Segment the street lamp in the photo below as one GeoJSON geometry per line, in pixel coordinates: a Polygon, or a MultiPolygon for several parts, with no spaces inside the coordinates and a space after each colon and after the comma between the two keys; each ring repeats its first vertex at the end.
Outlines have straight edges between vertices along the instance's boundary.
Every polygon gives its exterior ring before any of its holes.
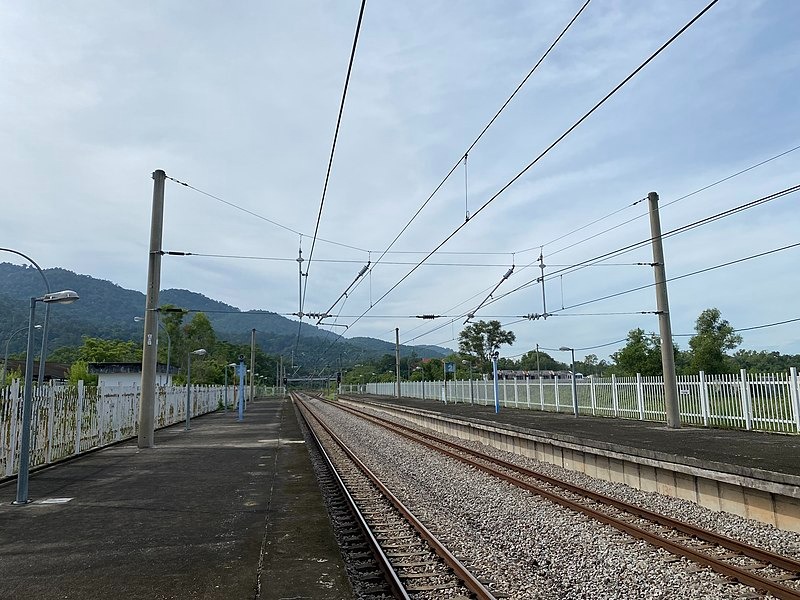
{"type": "Polygon", "coordinates": [[[462,360],[462,365],[468,365],[470,373],[469,377],[470,381],[470,403],[474,405],[474,400],[473,377],[473,366],[471,361],[466,360],[462,360]]]}
{"type": "Polygon", "coordinates": [[[229,363],[224,366],[224,376],[225,380],[224,387],[224,412],[227,413],[228,395],[228,387],[227,368],[230,367],[236,368],[237,364],[235,363],[229,363]]]}
{"type": "MultiPolygon", "coordinates": [[[[49,315],[49,304],[45,304],[45,314],[42,340],[39,365],[38,382],[39,386],[43,385],[44,379],[44,368],[46,359],[49,315]]],[[[8,248],[0,248],[0,251],[12,253],[22,257],[29,261],[36,268],[44,283],[48,295],[52,292],[44,272],[34,260],[21,252],[8,248]]]]}
{"type": "Polygon", "coordinates": [[[190,425],[191,413],[191,356],[194,355],[203,356],[207,354],[206,350],[201,348],[193,351],[188,352],[187,371],[187,393],[186,406],[185,431],[189,431],[191,429],[190,425]]]}
{"type": "Polygon", "coordinates": [[[563,346],[559,348],[559,351],[571,351],[572,368],[571,366],[572,378],[571,388],[572,394],[574,416],[577,417],[579,413],[578,408],[578,403],[576,381],[575,356],[574,352],[574,348],[563,346]]]}
{"type": "Polygon", "coordinates": [[[493,374],[493,384],[495,407],[495,414],[499,413],[500,408],[499,399],[498,368],[499,351],[494,351],[491,356],[492,360],[493,374]]]}
{"type": "MultiPolygon", "coordinates": [[[[158,324],[163,330],[166,335],[168,340],[167,359],[167,369],[166,367],[167,374],[166,379],[166,383],[169,384],[170,370],[171,344],[171,338],[166,326],[159,319],[158,324]]],[[[144,317],[135,316],[133,321],[139,322],[144,322],[144,317]]]]}
{"type": "Polygon", "coordinates": [[[17,494],[14,504],[20,505],[28,503],[28,488],[30,453],[30,435],[32,411],[32,386],[34,326],[36,302],[42,302],[46,305],[53,303],[69,304],[79,299],[79,295],[75,291],[69,290],[65,290],[57,292],[48,293],[41,297],[30,297],[30,306],[25,374],[24,379],[23,413],[22,420],[22,434],[20,448],[20,458],[17,485],[17,494]]]}
{"type": "MultiPolygon", "coordinates": [[[[0,378],[0,388],[5,387],[5,383],[7,371],[7,364],[9,349],[9,345],[13,337],[22,332],[28,329],[27,325],[13,332],[9,337],[6,343],[5,347],[5,351],[3,364],[2,375],[0,378]]],[[[35,325],[33,329],[42,329],[42,325],[35,325]]]]}

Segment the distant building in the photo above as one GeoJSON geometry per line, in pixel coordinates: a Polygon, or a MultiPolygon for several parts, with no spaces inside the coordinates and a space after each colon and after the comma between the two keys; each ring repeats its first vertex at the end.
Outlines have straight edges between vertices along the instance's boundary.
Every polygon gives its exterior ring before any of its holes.
{"type": "MultiPolygon", "coordinates": [[[[45,366],[44,381],[52,381],[56,383],[65,381],[68,376],[69,364],[49,362],[45,362],[45,366]]],[[[7,365],[7,370],[9,373],[16,370],[20,371],[24,377],[26,361],[22,360],[9,359],[7,365]]],[[[33,372],[32,378],[35,382],[38,379],[39,367],[39,361],[34,361],[33,372]]]]}
{"type": "MultiPolygon", "coordinates": [[[[89,373],[98,375],[98,386],[128,386],[141,384],[142,365],[138,362],[106,362],[102,363],[88,363],[89,373]]],[[[157,363],[156,368],[156,384],[161,385],[171,385],[173,375],[179,371],[176,367],[170,366],[170,373],[167,373],[167,368],[165,364],[157,363]]]]}
{"type": "MultiPolygon", "coordinates": [[[[560,379],[571,379],[572,375],[571,371],[565,371],[543,370],[539,372],[535,370],[526,371],[522,370],[498,370],[498,378],[503,379],[527,379],[554,379],[557,377],[560,379]]],[[[584,377],[582,373],[576,373],[576,379],[581,379],[584,377]]]]}

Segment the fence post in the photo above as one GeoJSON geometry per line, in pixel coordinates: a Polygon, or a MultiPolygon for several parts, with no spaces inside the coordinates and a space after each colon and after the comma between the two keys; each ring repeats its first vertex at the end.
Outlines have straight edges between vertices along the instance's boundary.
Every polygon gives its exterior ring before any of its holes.
{"type": "Polygon", "coordinates": [[[703,425],[707,427],[709,425],[710,407],[709,403],[707,381],[705,372],[701,370],[699,373],[700,399],[701,403],[701,410],[703,422],[703,425]]]}
{"type": "Polygon", "coordinates": [[[613,416],[618,417],[619,410],[618,409],[618,397],[617,382],[616,375],[612,373],[612,398],[613,416]]]}
{"type": "Polygon", "coordinates": [[[76,416],[75,439],[75,449],[74,454],[76,455],[80,453],[81,440],[82,414],[85,393],[84,382],[83,380],[78,380],[78,390],[76,404],[76,416]]]}
{"type": "Polygon", "coordinates": [[[514,396],[515,408],[518,408],[518,396],[517,377],[515,376],[513,380],[514,392],[514,396]]]}
{"type": "Polygon", "coordinates": [[[554,392],[556,411],[557,413],[560,412],[559,389],[558,386],[558,377],[556,374],[553,379],[554,383],[554,392]]]}
{"type": "Polygon", "coordinates": [[[531,409],[530,385],[530,380],[529,376],[526,376],[525,380],[526,384],[526,389],[527,409],[531,409]]]}
{"type": "Polygon", "coordinates": [[[742,408],[746,423],[746,429],[751,430],[753,425],[752,420],[752,401],[750,396],[749,385],[747,379],[747,373],[746,369],[740,369],[740,387],[742,408]]]}
{"type": "Polygon", "coordinates": [[[544,395],[544,387],[543,380],[540,374],[539,375],[539,393],[541,409],[543,411],[545,410],[544,395]]]}
{"type": "Polygon", "coordinates": [[[591,401],[592,415],[595,416],[596,414],[596,399],[595,382],[594,377],[590,377],[590,393],[591,401]]]}
{"type": "Polygon", "coordinates": [[[17,436],[19,425],[20,399],[20,390],[19,379],[14,379],[11,385],[9,399],[11,407],[11,411],[10,415],[11,419],[10,450],[8,461],[6,467],[6,476],[11,476],[14,472],[14,467],[16,458],[17,436]]]}
{"type": "Polygon", "coordinates": [[[800,397],[798,394],[798,379],[796,367],[790,367],[790,376],[791,380],[790,391],[795,424],[795,432],[800,434],[800,397]]]}
{"type": "Polygon", "coordinates": [[[644,406],[643,389],[641,375],[640,373],[636,373],[636,382],[637,402],[639,413],[640,420],[644,421],[644,406]]]}
{"type": "Polygon", "coordinates": [[[53,430],[55,423],[54,415],[55,411],[55,395],[53,386],[49,385],[44,387],[48,398],[48,419],[47,446],[45,456],[45,460],[46,464],[51,463],[53,439],[53,430]]]}

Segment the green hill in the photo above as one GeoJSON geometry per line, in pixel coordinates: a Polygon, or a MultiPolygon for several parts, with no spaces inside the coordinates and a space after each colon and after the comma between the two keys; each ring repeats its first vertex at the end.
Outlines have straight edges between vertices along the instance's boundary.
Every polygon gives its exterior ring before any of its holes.
{"type": "MultiPolygon", "coordinates": [[[[55,305],[51,309],[49,348],[80,345],[82,336],[141,341],[142,324],[133,320],[144,313],[145,296],[140,292],[123,288],[111,282],[59,268],[44,269],[52,290],[73,289],[81,296],[80,301],[69,305],[55,305]]],[[[160,303],[206,313],[219,338],[235,343],[249,343],[251,329],[256,328],[258,345],[267,353],[289,356],[296,346],[298,322],[269,311],[245,311],[189,290],[170,289],[161,291],[160,303]]],[[[329,361],[334,357],[345,365],[394,352],[394,344],[385,341],[366,337],[346,338],[303,322],[296,355],[299,360],[318,362],[324,352],[329,361]]],[[[0,341],[4,345],[10,333],[27,325],[30,297],[44,294],[42,278],[35,268],[0,261],[0,341]]],[[[449,349],[432,346],[401,346],[401,353],[405,356],[414,352],[420,357],[435,357],[450,354],[449,349]]],[[[14,336],[9,348],[12,353],[24,350],[24,335],[14,336]]],[[[41,322],[43,311],[41,304],[37,310],[37,321],[41,322]]]]}

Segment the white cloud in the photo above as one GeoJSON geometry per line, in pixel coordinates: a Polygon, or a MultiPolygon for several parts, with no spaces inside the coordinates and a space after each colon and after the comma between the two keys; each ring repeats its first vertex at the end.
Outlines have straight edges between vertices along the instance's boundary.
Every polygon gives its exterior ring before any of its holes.
{"type": "MultiPolygon", "coordinates": [[[[314,230],[358,4],[302,2],[226,6],[200,1],[136,7],[120,2],[84,2],[81,9],[36,1],[9,7],[0,29],[0,78],[5,88],[0,100],[0,159],[6,167],[2,226],[5,245],[26,252],[45,267],[60,266],[139,289],[145,287],[152,170],[157,169],[261,215],[308,234],[314,230]]],[[[800,143],[796,73],[800,53],[793,26],[800,18],[795,2],[740,2],[721,3],[443,247],[443,251],[499,252],[503,255],[436,255],[432,262],[493,263],[498,267],[421,267],[346,334],[391,338],[396,325],[408,339],[439,325],[401,318],[369,319],[373,315],[467,312],[501,278],[512,258],[518,268],[498,294],[538,275],[538,268],[523,269],[539,252],[511,254],[549,241],[657,190],[666,202],[800,143]]],[[[581,3],[484,3],[406,2],[368,5],[319,235],[361,248],[382,251],[440,181],[581,3]]],[[[591,6],[469,156],[469,208],[472,213],[705,4],[698,1],[641,3],[619,0],[591,6]]],[[[737,266],[674,282],[670,287],[674,331],[689,332],[700,309],[717,305],[735,326],[743,327],[795,317],[794,249],[737,266]]],[[[174,183],[167,182],[164,249],[295,259],[299,237],[174,183]]],[[[165,287],[185,287],[240,307],[289,312],[297,311],[297,262],[165,257],[162,278],[165,287]]],[[[666,241],[668,275],[676,275],[797,241],[796,197],[792,196],[666,241]]],[[[795,183],[800,151],[662,210],[665,231],[795,183]]],[[[623,338],[630,328],[657,329],[654,315],[560,317],[515,325],[515,354],[533,346],[589,346],[623,338]]],[[[429,251],[464,220],[464,174],[461,166],[398,242],[394,250],[429,251]]],[[[371,255],[318,241],[310,270],[306,311],[325,310],[348,285],[371,255]],[[358,260],[339,265],[321,260],[358,260]]],[[[644,212],[642,203],[544,248],[546,264],[570,264],[649,237],[646,217],[550,257],[554,251],[644,212]]],[[[565,306],[652,282],[649,267],[608,265],[563,276],[565,306]]],[[[381,265],[351,293],[341,314],[359,315],[407,272],[411,265],[381,265]]],[[[797,327],[789,325],[746,333],[745,346],[800,353],[797,327]]],[[[541,289],[536,285],[505,298],[480,313],[508,317],[541,311],[541,289]]],[[[647,290],[586,306],[582,313],[654,310],[654,291],[647,290]]],[[[448,342],[460,329],[461,319],[416,342],[448,342]]],[[[547,283],[548,309],[561,307],[561,278],[547,283]]],[[[648,248],[621,257],[617,262],[650,261],[648,248]]],[[[423,254],[388,254],[385,261],[415,261],[423,254]]]]}

